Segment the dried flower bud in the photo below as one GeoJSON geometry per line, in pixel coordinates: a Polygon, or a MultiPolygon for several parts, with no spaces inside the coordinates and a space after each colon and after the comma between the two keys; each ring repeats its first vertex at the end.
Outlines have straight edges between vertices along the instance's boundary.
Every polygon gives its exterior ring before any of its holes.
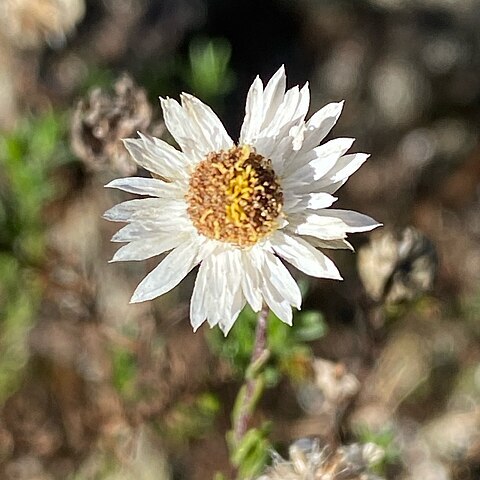
{"type": "Polygon", "coordinates": [[[389,304],[397,303],[407,300],[412,300],[421,294],[428,291],[432,288],[437,268],[437,255],[433,245],[421,232],[409,226],[397,235],[387,231],[382,231],[372,237],[370,243],[359,251],[358,260],[359,275],[369,296],[376,301],[384,301],[389,304]]]}
{"type": "Polygon", "coordinates": [[[83,17],[85,10],[84,0],[1,0],[0,5],[0,30],[12,43],[19,47],[24,48],[38,47],[45,41],[52,43],[63,42],[66,36],[83,17]]]}
{"type": "Polygon", "coordinates": [[[340,447],[332,452],[328,445],[320,447],[319,440],[305,438],[297,441],[289,447],[289,459],[287,460],[274,453],[273,465],[257,480],[381,480],[381,478],[369,472],[371,466],[382,460],[384,453],[382,449],[373,443],[362,444],[354,444],[340,447]]]}
{"type": "Polygon", "coordinates": [[[300,387],[299,394],[299,399],[303,407],[308,413],[315,414],[325,411],[336,410],[343,405],[357,393],[360,387],[359,382],[355,376],[347,371],[346,367],[340,363],[335,363],[324,359],[316,358],[313,363],[314,376],[313,382],[300,387]]]}
{"type": "Polygon", "coordinates": [[[114,96],[110,95],[98,88],[91,91],[87,98],[79,102],[72,118],[71,141],[74,152],[86,165],[91,170],[101,170],[108,166],[123,175],[131,175],[137,168],[122,143],[120,139],[135,135],[137,130],[145,130],[150,125],[152,110],[145,93],[144,89],[137,87],[130,77],[124,75],[114,84],[114,96]]]}

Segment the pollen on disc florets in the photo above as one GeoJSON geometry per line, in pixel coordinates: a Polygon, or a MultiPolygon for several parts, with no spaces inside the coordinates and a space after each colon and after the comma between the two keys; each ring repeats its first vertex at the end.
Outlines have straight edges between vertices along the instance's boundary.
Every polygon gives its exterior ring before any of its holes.
{"type": "Polygon", "coordinates": [[[188,192],[186,198],[188,205],[187,211],[194,225],[200,233],[211,239],[227,242],[240,247],[252,246],[277,228],[277,219],[281,213],[283,204],[283,195],[270,161],[258,154],[250,146],[241,146],[208,154],[206,158],[198,164],[190,179],[188,192]]]}

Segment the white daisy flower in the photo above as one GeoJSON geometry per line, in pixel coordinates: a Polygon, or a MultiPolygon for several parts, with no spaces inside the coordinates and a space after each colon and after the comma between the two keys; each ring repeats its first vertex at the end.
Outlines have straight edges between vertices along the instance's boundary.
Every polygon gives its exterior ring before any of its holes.
{"type": "Polygon", "coordinates": [[[318,146],[335,124],[342,110],[343,102],[329,104],[305,121],[310,99],[308,84],[301,89],[296,86],[286,91],[286,73],[282,66],[266,85],[257,76],[248,92],[245,117],[238,143],[233,142],[218,117],[208,106],[189,94],[181,94],[181,104],[171,98],[161,99],[165,123],[181,150],[159,139],[140,134],[140,138],[124,140],[126,147],[136,162],[152,173],[155,178],[130,177],[112,181],[107,186],[151,198],[129,200],[115,206],[105,213],[106,220],[128,223],[113,236],[112,241],[129,243],[117,251],[112,261],[142,260],[171,251],[139,284],[131,299],[133,303],[151,300],[171,290],[194,268],[200,264],[190,305],[190,318],[194,331],[206,320],[211,327],[218,324],[226,336],[247,302],[258,313],[264,302],[284,323],[292,324],[292,307],[301,308],[301,295],[298,285],[281,260],[285,260],[306,274],[316,277],[342,280],[334,262],[316,248],[352,248],[346,239],[348,233],[369,231],[381,225],[371,218],[356,212],[329,208],[337,200],[333,195],[368,158],[364,153],[346,154],[355,139],[337,138],[318,146]]]}

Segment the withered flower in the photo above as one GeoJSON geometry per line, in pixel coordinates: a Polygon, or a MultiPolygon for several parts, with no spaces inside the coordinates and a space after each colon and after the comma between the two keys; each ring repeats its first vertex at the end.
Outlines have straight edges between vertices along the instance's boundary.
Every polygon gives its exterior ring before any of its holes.
{"type": "Polygon", "coordinates": [[[289,447],[289,459],[285,460],[275,453],[273,464],[258,480],[382,480],[382,478],[370,472],[371,466],[381,461],[384,454],[383,450],[373,443],[361,444],[353,444],[339,447],[334,451],[328,446],[321,447],[319,441],[315,439],[304,438],[297,441],[289,447]]]}
{"type": "Polygon", "coordinates": [[[137,130],[146,130],[151,123],[152,110],[143,87],[139,88],[129,76],[124,75],[115,82],[113,96],[99,88],[93,89],[86,98],[79,101],[72,119],[71,138],[72,147],[75,153],[85,164],[89,170],[97,171],[109,167],[118,173],[124,175],[130,175],[136,172],[137,167],[134,161],[130,157],[121,140],[135,134],[137,130]]]}

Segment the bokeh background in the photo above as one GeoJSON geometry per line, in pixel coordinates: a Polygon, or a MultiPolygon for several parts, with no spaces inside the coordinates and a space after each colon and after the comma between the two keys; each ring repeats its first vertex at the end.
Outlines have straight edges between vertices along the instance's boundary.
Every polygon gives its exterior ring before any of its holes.
{"type": "Polygon", "coordinates": [[[227,340],[204,327],[194,335],[188,323],[188,303],[194,275],[168,295],[146,305],[127,304],[135,285],[156,263],[107,264],[116,247],[108,241],[117,227],[101,219],[102,212],[128,196],[102,188],[112,178],[137,172],[119,141],[139,130],[166,138],[157,98],[189,91],[213,106],[235,139],[241,125],[247,88],[258,73],[265,81],[284,63],[290,86],[310,81],[313,112],[330,101],[347,100],[334,136],[356,136],[354,151],[371,152],[371,158],[340,192],[339,206],[364,212],[384,223],[384,230],[351,239],[359,254],[332,252],[346,280],[342,283],[299,278],[305,293],[304,309],[290,330],[271,318],[272,355],[266,392],[254,422],[272,421],[253,452],[260,472],[272,446],[286,457],[289,445],[299,437],[314,436],[330,446],[371,441],[384,448],[384,458],[376,467],[377,474],[390,479],[479,480],[480,474],[480,2],[471,0],[0,0],[0,478],[7,480],[210,479],[218,472],[231,476],[224,436],[252,341],[253,317],[246,311],[227,340]]]}

